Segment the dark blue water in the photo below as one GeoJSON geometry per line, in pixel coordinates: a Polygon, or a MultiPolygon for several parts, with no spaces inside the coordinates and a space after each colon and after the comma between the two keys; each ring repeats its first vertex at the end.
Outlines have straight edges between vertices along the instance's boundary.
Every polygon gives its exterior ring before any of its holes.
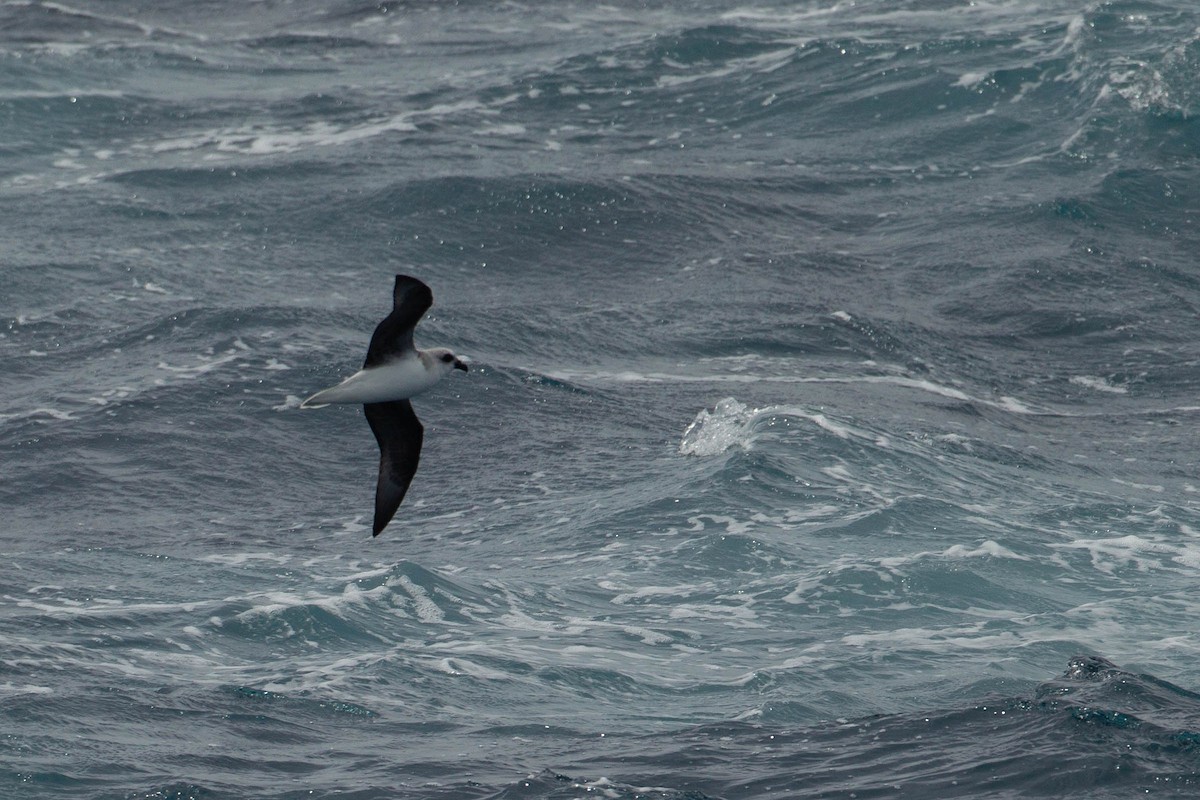
{"type": "Polygon", "coordinates": [[[1200,789],[1200,560],[1198,183],[1200,11],[1183,2],[564,3],[136,2],[0,3],[0,797],[143,800],[265,798],[860,798],[1193,797],[1200,789]],[[436,294],[417,344],[450,346],[473,363],[413,403],[427,428],[421,468],[397,517],[379,539],[370,535],[377,452],[360,408],[298,409],[300,399],[356,369],[398,272],[420,276],[436,294]]]}

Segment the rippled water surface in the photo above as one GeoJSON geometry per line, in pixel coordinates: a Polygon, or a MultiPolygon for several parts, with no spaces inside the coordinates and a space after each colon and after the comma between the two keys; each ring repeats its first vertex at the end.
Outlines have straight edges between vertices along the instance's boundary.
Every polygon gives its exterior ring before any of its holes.
{"type": "Polygon", "coordinates": [[[139,800],[345,798],[860,798],[1193,797],[1200,788],[1200,573],[1198,184],[1200,12],[1185,2],[565,3],[83,2],[0,2],[0,796],[139,800]],[[300,400],[359,366],[397,272],[420,276],[437,298],[416,342],[451,347],[473,363],[413,403],[427,430],[420,471],[395,520],[378,539],[369,531],[378,454],[359,407],[299,410],[300,400]]]}

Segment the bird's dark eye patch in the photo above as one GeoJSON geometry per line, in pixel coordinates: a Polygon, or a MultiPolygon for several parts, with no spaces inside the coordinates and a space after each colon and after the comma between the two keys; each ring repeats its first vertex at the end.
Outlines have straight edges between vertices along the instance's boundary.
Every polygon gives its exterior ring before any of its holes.
{"type": "Polygon", "coordinates": [[[441,361],[447,363],[451,362],[453,360],[453,356],[450,354],[445,354],[441,357],[441,361]]]}

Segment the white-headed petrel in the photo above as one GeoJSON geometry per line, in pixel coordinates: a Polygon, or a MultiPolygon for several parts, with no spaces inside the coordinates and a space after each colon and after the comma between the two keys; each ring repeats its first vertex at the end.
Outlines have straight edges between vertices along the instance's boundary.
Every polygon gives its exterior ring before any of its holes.
{"type": "Polygon", "coordinates": [[[419,350],[413,344],[413,328],[433,303],[432,291],[421,281],[410,276],[396,275],[392,311],[376,328],[372,336],[363,368],[337,385],[320,391],[303,401],[301,407],[317,407],[333,403],[363,403],[366,417],[380,448],[380,460],[374,514],[373,535],[377,536],[390,521],[403,499],[417,468],[423,440],[423,427],[413,411],[409,399],[433,386],[453,369],[469,370],[467,365],[446,348],[419,350]]]}

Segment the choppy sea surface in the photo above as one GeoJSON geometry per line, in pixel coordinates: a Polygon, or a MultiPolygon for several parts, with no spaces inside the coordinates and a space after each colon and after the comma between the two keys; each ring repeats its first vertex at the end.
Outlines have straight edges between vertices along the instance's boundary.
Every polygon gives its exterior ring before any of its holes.
{"type": "Polygon", "coordinates": [[[1059,798],[1195,797],[1200,791],[1200,268],[1199,264],[1200,10],[1191,2],[964,0],[629,3],[10,0],[0,12],[0,797],[138,800],[353,798],[1059,798]],[[417,344],[450,346],[473,363],[413,402],[427,429],[422,463],[406,502],[380,538],[369,534],[378,451],[357,406],[299,410],[299,400],[359,367],[397,272],[421,277],[436,294],[417,344]]]}

